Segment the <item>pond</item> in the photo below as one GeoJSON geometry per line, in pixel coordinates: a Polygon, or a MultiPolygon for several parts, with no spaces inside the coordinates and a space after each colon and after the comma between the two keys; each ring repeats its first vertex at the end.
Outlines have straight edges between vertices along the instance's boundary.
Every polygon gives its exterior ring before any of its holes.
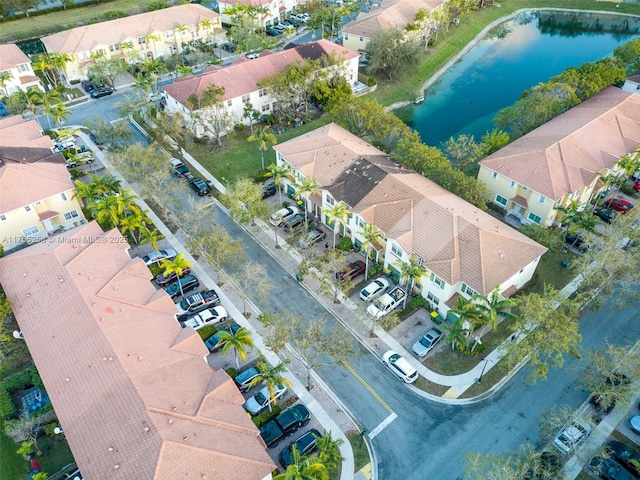
{"type": "Polygon", "coordinates": [[[493,129],[492,121],[497,111],[512,104],[519,98],[523,91],[560,73],[570,66],[575,66],[609,56],[616,47],[637,36],[640,29],[640,19],[626,16],[595,15],[574,12],[542,11],[523,14],[495,28],[430,88],[425,93],[425,100],[421,105],[406,107],[395,112],[404,121],[419,132],[424,143],[438,147],[450,137],[462,134],[473,134],[478,142],[485,132],[493,129]]]}

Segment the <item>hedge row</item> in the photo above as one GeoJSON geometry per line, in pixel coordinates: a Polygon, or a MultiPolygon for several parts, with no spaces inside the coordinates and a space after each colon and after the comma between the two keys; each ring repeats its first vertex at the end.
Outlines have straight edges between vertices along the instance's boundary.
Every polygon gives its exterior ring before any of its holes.
{"type": "Polygon", "coordinates": [[[0,420],[14,418],[18,413],[10,395],[17,390],[33,386],[43,388],[43,384],[35,366],[31,366],[16,374],[3,380],[0,384],[0,420]]]}

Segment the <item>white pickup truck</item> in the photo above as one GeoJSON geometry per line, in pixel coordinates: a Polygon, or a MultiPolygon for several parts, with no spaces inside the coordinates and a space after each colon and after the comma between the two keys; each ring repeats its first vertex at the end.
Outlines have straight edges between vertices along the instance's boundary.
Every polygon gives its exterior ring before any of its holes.
{"type": "Polygon", "coordinates": [[[397,286],[388,293],[384,294],[371,304],[367,309],[367,314],[377,319],[378,319],[388,314],[402,303],[403,303],[406,293],[401,287],[397,286]]]}
{"type": "Polygon", "coordinates": [[[182,323],[183,327],[192,327],[195,331],[206,326],[225,321],[228,317],[228,314],[225,308],[220,306],[206,310],[205,310],[194,316],[186,320],[182,323]]]}

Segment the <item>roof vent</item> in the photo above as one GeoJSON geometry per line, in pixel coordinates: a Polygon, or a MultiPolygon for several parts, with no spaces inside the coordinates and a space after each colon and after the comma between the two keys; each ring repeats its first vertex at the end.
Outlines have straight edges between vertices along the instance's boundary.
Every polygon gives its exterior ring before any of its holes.
{"type": "Polygon", "coordinates": [[[60,275],[58,276],[58,280],[62,283],[64,282],[64,278],[60,275]]]}
{"type": "Polygon", "coordinates": [[[65,382],[69,382],[72,380],[68,377],[66,377],[65,380],[65,382]]]}
{"type": "Polygon", "coordinates": [[[187,441],[188,439],[187,435],[186,437],[185,435],[183,438],[183,441],[187,441]]]}
{"type": "Polygon", "coordinates": [[[145,358],[143,356],[139,356],[138,359],[140,361],[141,361],[145,358]]]}
{"type": "Polygon", "coordinates": [[[30,298],[31,296],[30,292],[29,294],[28,292],[26,295],[26,298],[30,298]]]}
{"type": "Polygon", "coordinates": [[[114,469],[117,470],[121,467],[119,466],[121,465],[117,464],[115,466],[114,464],[114,469]]]}
{"type": "Polygon", "coordinates": [[[27,277],[28,275],[28,274],[26,271],[24,274],[23,272],[23,277],[27,277]]]}
{"type": "Polygon", "coordinates": [[[150,429],[147,425],[144,429],[144,432],[149,432],[150,430],[150,429]]]}
{"type": "Polygon", "coordinates": [[[172,411],[174,411],[174,413],[177,409],[178,408],[174,406],[173,408],[172,406],[172,411]]]}
{"type": "Polygon", "coordinates": [[[113,453],[114,452],[114,448],[113,447],[109,447],[108,450],[109,453],[113,453]]]}
{"type": "Polygon", "coordinates": [[[172,418],[171,420],[170,418],[168,421],[169,424],[172,424],[173,422],[172,418]]]}

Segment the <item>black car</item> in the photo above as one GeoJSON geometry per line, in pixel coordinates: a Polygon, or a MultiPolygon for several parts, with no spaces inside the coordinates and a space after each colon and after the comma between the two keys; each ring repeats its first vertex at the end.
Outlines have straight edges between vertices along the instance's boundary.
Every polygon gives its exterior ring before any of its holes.
{"type": "Polygon", "coordinates": [[[609,454],[632,473],[634,473],[640,477],[640,453],[634,450],[623,443],[618,441],[612,441],[607,444],[606,449],[609,454]]]}
{"type": "Polygon", "coordinates": [[[271,196],[276,195],[277,191],[275,184],[271,183],[263,186],[263,194],[262,198],[264,199],[271,196]]]}
{"type": "Polygon", "coordinates": [[[287,19],[287,20],[292,26],[296,28],[300,26],[300,23],[296,20],[292,18],[287,19]]]}
{"type": "Polygon", "coordinates": [[[167,287],[165,289],[166,293],[170,295],[174,299],[182,294],[195,289],[199,287],[199,281],[196,276],[190,275],[186,275],[176,280],[167,287]]]}
{"type": "Polygon", "coordinates": [[[209,186],[202,179],[198,177],[192,177],[189,181],[189,185],[199,196],[203,196],[209,194],[210,192],[209,186]]]}
{"type": "Polygon", "coordinates": [[[90,96],[95,99],[101,98],[105,96],[111,95],[113,93],[113,89],[112,89],[108,87],[100,87],[96,88],[90,92],[90,96]]]}
{"type": "Polygon", "coordinates": [[[270,27],[266,27],[265,32],[268,36],[272,36],[276,37],[281,35],[280,32],[270,27]]]}
{"type": "Polygon", "coordinates": [[[564,242],[566,246],[573,248],[579,252],[583,254],[588,251],[588,247],[585,243],[585,240],[581,236],[574,234],[567,234],[565,237],[564,242]]]}
{"type": "Polygon", "coordinates": [[[98,138],[94,132],[92,130],[89,134],[90,139],[98,146],[100,146],[104,145],[104,142],[98,138]]]}
{"type": "MultiPolygon", "coordinates": [[[[177,279],[177,273],[172,273],[166,276],[162,273],[156,276],[155,281],[159,286],[164,287],[172,283],[177,279]]],[[[186,267],[188,268],[184,268],[181,277],[183,277],[190,274],[190,268],[186,267]]]]}
{"type": "Polygon", "coordinates": [[[92,81],[88,80],[86,81],[82,81],[81,84],[82,88],[86,91],[85,92],[89,93],[95,89],[96,87],[93,83],[92,81]]]}
{"type": "Polygon", "coordinates": [[[607,480],[635,480],[637,477],[632,474],[616,461],[610,458],[605,458],[596,456],[592,458],[589,464],[591,470],[601,478],[607,480]]]}
{"type": "Polygon", "coordinates": [[[614,210],[605,208],[596,208],[593,213],[606,223],[610,224],[614,220],[616,216],[616,212],[614,210]]]}
{"type": "Polygon", "coordinates": [[[260,428],[260,433],[267,446],[271,447],[275,445],[282,439],[290,435],[308,423],[310,419],[310,413],[304,405],[300,404],[296,404],[283,412],[274,419],[260,428]]]}
{"type": "Polygon", "coordinates": [[[602,412],[606,415],[610,414],[613,410],[616,404],[616,400],[614,396],[613,398],[607,399],[601,394],[597,394],[590,397],[589,403],[594,406],[597,411],[602,412]]]}
{"type": "Polygon", "coordinates": [[[313,429],[298,438],[282,451],[279,456],[279,460],[281,464],[285,469],[293,463],[292,447],[295,445],[300,455],[307,455],[313,452],[317,449],[317,439],[322,436],[318,430],[313,429]]]}
{"type": "Polygon", "coordinates": [[[221,48],[227,51],[227,52],[234,53],[236,50],[236,46],[232,43],[228,42],[221,45],[221,48]]]}

